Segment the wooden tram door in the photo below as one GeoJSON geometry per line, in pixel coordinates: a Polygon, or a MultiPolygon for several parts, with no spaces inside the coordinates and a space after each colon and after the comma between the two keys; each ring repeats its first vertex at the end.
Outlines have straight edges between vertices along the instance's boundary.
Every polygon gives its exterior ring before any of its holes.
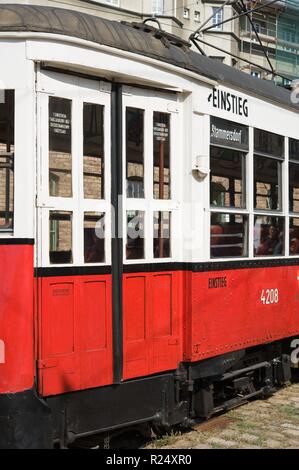
{"type": "Polygon", "coordinates": [[[123,92],[123,195],[123,224],[125,228],[123,249],[124,253],[123,298],[124,353],[123,374],[125,379],[176,369],[182,357],[181,327],[182,309],[182,274],[173,270],[174,263],[179,255],[180,246],[177,231],[180,225],[179,212],[181,164],[182,166],[180,131],[180,105],[177,95],[158,91],[124,87],[123,92]]]}
{"type": "Polygon", "coordinates": [[[46,396],[77,390],[111,384],[113,380],[112,358],[111,267],[110,225],[111,214],[110,205],[110,135],[111,101],[109,84],[58,73],[42,71],[38,73],[37,88],[38,119],[37,206],[37,247],[36,251],[38,322],[38,373],[40,393],[46,396]],[[99,237],[94,236],[96,227],[99,237]]]}
{"type": "Polygon", "coordinates": [[[39,71],[37,79],[38,138],[37,183],[37,245],[36,249],[38,325],[38,380],[40,393],[45,396],[107,385],[129,379],[177,368],[181,359],[182,273],[173,271],[172,265],[179,253],[177,230],[180,225],[178,206],[180,186],[180,106],[176,95],[126,87],[49,71],[39,71]],[[122,219],[123,233],[112,239],[112,221],[122,219]],[[120,213],[120,218],[111,209],[112,202],[120,213]]]}

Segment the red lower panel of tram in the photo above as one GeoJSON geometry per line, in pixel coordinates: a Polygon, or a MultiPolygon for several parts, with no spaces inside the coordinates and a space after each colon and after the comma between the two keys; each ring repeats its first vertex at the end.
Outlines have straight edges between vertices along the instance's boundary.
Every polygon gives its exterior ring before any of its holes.
{"type": "Polygon", "coordinates": [[[34,382],[34,320],[33,316],[34,298],[33,245],[0,245],[0,393],[14,393],[23,391],[32,387],[34,382]]]}
{"type": "Polygon", "coordinates": [[[107,385],[112,383],[112,318],[111,295],[111,276],[107,275],[93,276],[55,277],[39,279],[39,334],[40,340],[38,365],[39,371],[39,388],[41,393],[46,396],[107,385]]]}
{"type": "MultiPolygon", "coordinates": [[[[124,380],[176,369],[181,361],[196,361],[299,334],[299,267],[256,268],[194,273],[188,272],[165,272],[124,274],[123,289],[124,365],[124,380]]],[[[39,390],[45,396],[108,385],[113,381],[112,323],[112,294],[111,275],[45,277],[38,279],[37,299],[39,303],[38,314],[38,352],[39,390]]],[[[34,301],[33,246],[0,246],[0,263],[3,268],[0,275],[0,393],[12,393],[31,388],[34,382],[35,367],[34,350],[34,301]]]]}
{"type": "Polygon", "coordinates": [[[162,371],[175,370],[182,359],[183,350],[182,329],[183,295],[183,282],[184,272],[166,272],[164,273],[148,273],[128,274],[124,276],[124,379],[128,379],[157,373],[162,371]]]}
{"type": "Polygon", "coordinates": [[[229,352],[293,336],[299,334],[299,266],[294,266],[242,269],[214,272],[189,274],[189,295],[192,300],[190,310],[186,315],[185,359],[191,361],[197,361],[229,352]]]}

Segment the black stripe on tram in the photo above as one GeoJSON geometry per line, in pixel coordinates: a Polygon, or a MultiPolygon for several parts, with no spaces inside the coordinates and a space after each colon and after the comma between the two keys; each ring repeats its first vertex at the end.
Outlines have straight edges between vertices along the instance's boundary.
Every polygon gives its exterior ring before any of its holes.
{"type": "MultiPolygon", "coordinates": [[[[122,266],[121,273],[126,274],[151,273],[186,271],[193,272],[209,272],[224,271],[246,269],[256,269],[277,267],[299,266],[299,256],[292,258],[266,259],[225,261],[194,263],[175,262],[157,263],[127,264],[122,266]]],[[[41,277],[48,277],[90,275],[108,275],[112,274],[112,266],[72,266],[54,267],[40,268],[35,269],[35,275],[41,277]]]]}
{"type": "Polygon", "coordinates": [[[68,266],[58,267],[52,266],[54,267],[40,268],[35,268],[35,277],[58,277],[76,276],[99,275],[111,275],[111,266],[68,266]]]}
{"type": "Polygon", "coordinates": [[[35,242],[34,239],[26,238],[15,238],[11,237],[13,238],[0,238],[0,245],[34,245],[35,242]]]}
{"type": "Polygon", "coordinates": [[[111,205],[114,210],[112,218],[114,236],[112,236],[111,244],[112,256],[112,313],[113,335],[113,365],[114,383],[121,383],[123,376],[123,289],[122,285],[123,263],[123,251],[122,228],[121,224],[122,216],[122,206],[123,184],[122,180],[123,174],[122,155],[123,151],[122,146],[123,123],[122,114],[122,87],[120,84],[112,83],[111,100],[111,205]]]}

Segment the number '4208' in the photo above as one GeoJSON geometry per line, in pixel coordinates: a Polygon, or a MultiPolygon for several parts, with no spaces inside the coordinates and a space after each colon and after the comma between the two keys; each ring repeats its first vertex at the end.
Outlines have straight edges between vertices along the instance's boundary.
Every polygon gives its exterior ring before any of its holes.
{"type": "Polygon", "coordinates": [[[261,295],[261,301],[263,305],[267,305],[276,304],[279,302],[279,290],[277,289],[263,289],[261,295]]]}

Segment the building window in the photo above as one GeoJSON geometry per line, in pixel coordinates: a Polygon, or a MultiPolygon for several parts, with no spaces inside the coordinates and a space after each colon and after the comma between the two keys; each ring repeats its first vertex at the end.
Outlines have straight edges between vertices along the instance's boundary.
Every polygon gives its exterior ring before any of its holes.
{"type": "Polygon", "coordinates": [[[219,11],[219,7],[214,7],[212,8],[213,12],[213,16],[212,23],[214,25],[214,29],[222,30],[223,29],[223,25],[218,23],[222,23],[223,19],[223,9],[220,9],[219,11]]]}
{"type": "Polygon", "coordinates": [[[255,71],[251,71],[251,76],[255,77],[256,78],[261,78],[261,72],[255,71]]]}
{"type": "Polygon", "coordinates": [[[163,15],[164,11],[164,0],[152,0],[152,13],[156,15],[163,15]]]}
{"type": "Polygon", "coordinates": [[[83,168],[84,190],[84,197],[87,199],[104,199],[104,106],[94,104],[84,103],[83,108],[83,168]]]}
{"type": "Polygon", "coordinates": [[[186,19],[190,19],[190,9],[188,8],[184,8],[183,11],[183,18],[186,19]]]}
{"type": "Polygon", "coordinates": [[[104,0],[105,3],[115,6],[119,6],[120,4],[120,0],[104,0]]]}
{"type": "Polygon", "coordinates": [[[50,196],[55,197],[72,197],[72,110],[72,101],[67,99],[52,97],[49,98],[49,188],[50,196]]]}
{"type": "Polygon", "coordinates": [[[105,262],[105,213],[86,212],[84,215],[84,259],[85,263],[101,263],[105,262]]]}
{"type": "Polygon", "coordinates": [[[153,123],[153,136],[154,158],[153,181],[154,179],[154,199],[170,199],[170,115],[166,113],[154,112],[153,123]]]}
{"type": "Polygon", "coordinates": [[[200,22],[200,13],[199,11],[195,11],[194,14],[194,21],[199,22],[200,22]]]}
{"type": "Polygon", "coordinates": [[[15,111],[14,94],[14,90],[8,90],[4,91],[0,90],[0,231],[13,231],[14,207],[14,118],[15,111]]]}
{"type": "Polygon", "coordinates": [[[63,211],[50,211],[49,220],[50,259],[50,264],[70,264],[73,262],[72,247],[72,213],[63,211]]]}
{"type": "Polygon", "coordinates": [[[127,108],[126,113],[126,159],[127,193],[127,198],[144,198],[144,110],[133,108],[127,108]]]}

